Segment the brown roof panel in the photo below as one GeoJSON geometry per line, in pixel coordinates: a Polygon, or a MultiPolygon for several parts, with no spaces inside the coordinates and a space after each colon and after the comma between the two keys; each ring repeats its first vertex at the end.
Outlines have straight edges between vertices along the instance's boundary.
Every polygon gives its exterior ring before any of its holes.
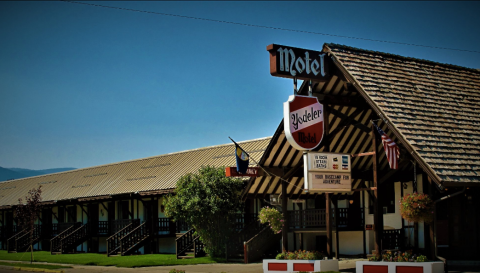
{"type": "MultiPolygon", "coordinates": [[[[200,167],[208,165],[216,167],[229,166],[236,166],[234,154],[234,144],[232,143],[157,156],[93,167],[46,175],[13,180],[0,183],[0,206],[18,205],[18,198],[23,198],[27,195],[28,190],[42,186],[42,198],[44,202],[115,195],[119,194],[141,192],[145,193],[151,191],[166,192],[175,187],[178,180],[184,174],[197,172],[200,167]]],[[[252,156],[249,164],[253,165],[260,160],[272,137],[266,137],[237,143],[252,156]]]]}

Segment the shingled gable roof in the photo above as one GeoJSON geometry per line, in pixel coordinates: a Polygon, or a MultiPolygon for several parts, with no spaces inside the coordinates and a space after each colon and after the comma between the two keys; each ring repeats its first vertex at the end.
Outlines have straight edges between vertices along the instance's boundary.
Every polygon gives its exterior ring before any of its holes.
{"type": "Polygon", "coordinates": [[[323,52],[329,52],[336,65],[381,118],[433,180],[446,186],[480,185],[480,109],[480,71],[478,70],[389,54],[364,50],[336,44],[324,44],[323,52]]]}
{"type": "MultiPolygon", "coordinates": [[[[105,199],[113,195],[133,193],[138,193],[142,195],[166,193],[174,189],[179,178],[183,175],[197,172],[200,167],[208,165],[216,167],[229,166],[235,166],[234,143],[220,145],[173,153],[157,156],[93,167],[46,175],[8,181],[0,183],[0,208],[18,204],[18,199],[26,196],[28,191],[41,185],[43,190],[42,196],[43,202],[78,199],[88,200],[92,198],[105,199]]],[[[259,161],[272,137],[267,137],[253,140],[238,142],[241,147],[247,151],[254,160],[259,161]]],[[[254,164],[251,159],[250,164],[254,164]]]]}

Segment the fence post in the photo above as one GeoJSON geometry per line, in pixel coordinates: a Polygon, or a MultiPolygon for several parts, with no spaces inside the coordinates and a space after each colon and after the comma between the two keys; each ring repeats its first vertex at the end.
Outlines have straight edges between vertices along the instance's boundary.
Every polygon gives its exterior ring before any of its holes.
{"type": "Polygon", "coordinates": [[[244,263],[247,264],[248,264],[248,244],[247,246],[246,242],[244,242],[244,263]]]}

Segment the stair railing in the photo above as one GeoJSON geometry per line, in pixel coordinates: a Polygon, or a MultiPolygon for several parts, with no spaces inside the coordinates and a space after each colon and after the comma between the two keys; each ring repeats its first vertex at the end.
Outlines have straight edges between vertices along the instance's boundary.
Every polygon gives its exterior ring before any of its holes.
{"type": "Polygon", "coordinates": [[[90,234],[91,225],[88,223],[83,225],[82,225],[71,232],[65,237],[61,239],[61,243],[62,247],[61,249],[62,253],[66,253],[67,251],[72,250],[81,242],[85,241],[85,240],[90,234]]]}
{"type": "Polygon", "coordinates": [[[127,254],[132,251],[142,242],[150,235],[149,221],[146,221],[140,225],[136,227],[130,232],[124,236],[120,239],[120,252],[122,256],[127,254]]]}
{"type": "Polygon", "coordinates": [[[194,240],[194,257],[200,257],[205,256],[206,252],[205,254],[204,245],[202,241],[201,243],[199,236],[197,236],[194,240]]]}
{"type": "Polygon", "coordinates": [[[24,236],[27,231],[28,230],[24,229],[19,232],[15,233],[14,235],[7,239],[7,251],[16,251],[17,247],[17,238],[24,236]]]}
{"type": "Polygon", "coordinates": [[[139,219],[135,219],[129,224],[121,229],[113,235],[108,238],[107,239],[107,256],[114,254],[120,250],[121,241],[120,240],[122,237],[131,232],[134,228],[138,226],[140,221],[139,219]]]}
{"type": "Polygon", "coordinates": [[[41,225],[35,225],[32,233],[32,237],[30,239],[30,232],[26,230],[25,229],[25,233],[17,238],[16,239],[16,245],[15,250],[18,251],[23,251],[27,249],[31,245],[29,244],[34,244],[40,239],[41,229],[41,225]]]}
{"type": "Polygon", "coordinates": [[[181,236],[176,239],[176,255],[179,260],[179,256],[183,256],[187,250],[191,248],[194,242],[194,237],[195,229],[192,228],[185,233],[181,236]]]}
{"type": "Polygon", "coordinates": [[[279,242],[282,234],[276,234],[272,231],[270,227],[265,227],[258,233],[250,239],[245,242],[244,251],[244,262],[247,263],[252,262],[261,258],[265,251],[270,247],[272,243],[279,242]]]}
{"type": "Polygon", "coordinates": [[[67,228],[62,232],[50,240],[51,244],[51,248],[50,248],[52,255],[53,253],[54,252],[58,252],[62,251],[62,239],[66,237],[74,230],[78,228],[81,224],[82,223],[78,222],[74,224],[67,228]]]}
{"type": "Polygon", "coordinates": [[[247,225],[241,230],[237,233],[232,235],[227,246],[227,257],[234,257],[238,254],[242,254],[244,251],[244,242],[248,241],[262,230],[267,224],[262,224],[258,221],[254,221],[247,225]]]}

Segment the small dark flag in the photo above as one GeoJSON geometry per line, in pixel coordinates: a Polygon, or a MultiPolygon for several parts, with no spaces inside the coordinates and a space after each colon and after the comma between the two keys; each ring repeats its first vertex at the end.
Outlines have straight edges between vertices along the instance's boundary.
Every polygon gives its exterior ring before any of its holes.
{"type": "Polygon", "coordinates": [[[238,145],[235,145],[235,152],[237,168],[237,172],[243,174],[245,174],[247,171],[249,164],[249,158],[248,154],[243,151],[238,145]]]}
{"type": "Polygon", "coordinates": [[[382,143],[385,150],[386,156],[389,163],[390,168],[393,169],[398,169],[398,164],[400,153],[399,148],[393,140],[389,138],[389,136],[380,128],[377,125],[373,124],[376,128],[382,139],[382,143]]]}

